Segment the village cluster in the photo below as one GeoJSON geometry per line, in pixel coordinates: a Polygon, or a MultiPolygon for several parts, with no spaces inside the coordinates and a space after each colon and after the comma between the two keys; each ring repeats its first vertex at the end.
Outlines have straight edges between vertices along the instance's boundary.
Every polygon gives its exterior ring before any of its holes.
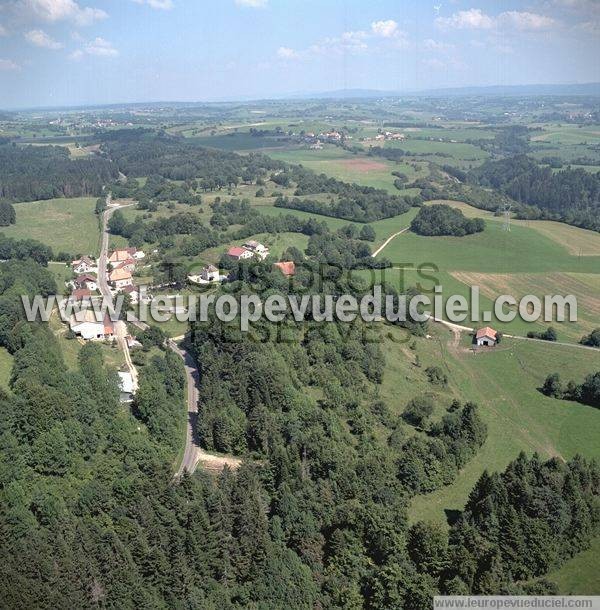
{"type": "MultiPolygon", "coordinates": [[[[138,292],[133,281],[133,275],[137,263],[145,257],[145,253],[132,247],[113,250],[107,260],[107,267],[106,272],[109,288],[112,294],[122,293],[130,296],[131,303],[136,304],[138,300],[138,292]]],[[[71,262],[71,268],[76,277],[68,283],[72,291],[68,299],[81,305],[91,304],[92,298],[98,295],[99,287],[99,262],[89,256],[85,256],[71,262]]],[[[91,309],[87,309],[85,313],[73,314],[70,319],[69,326],[74,335],[85,340],[112,340],[115,336],[114,324],[106,314],[102,323],[96,320],[95,312],[91,309]]]]}
{"type": "MultiPolygon", "coordinates": [[[[323,132],[316,134],[312,132],[308,132],[304,134],[304,140],[310,145],[310,149],[315,150],[321,150],[324,143],[339,143],[346,140],[351,140],[353,136],[334,130],[327,132],[323,132]]],[[[378,141],[402,141],[406,138],[403,133],[387,131],[387,130],[376,134],[373,140],[378,141]]],[[[370,138],[360,138],[361,141],[368,141],[370,138]]]]}

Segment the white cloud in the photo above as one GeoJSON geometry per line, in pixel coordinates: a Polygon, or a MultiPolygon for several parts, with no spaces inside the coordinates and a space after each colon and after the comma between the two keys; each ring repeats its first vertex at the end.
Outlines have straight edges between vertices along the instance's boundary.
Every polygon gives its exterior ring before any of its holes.
{"type": "Polygon", "coordinates": [[[340,35],[325,38],[320,40],[303,50],[296,50],[283,46],[277,50],[277,56],[282,59],[296,59],[327,55],[361,54],[367,52],[371,46],[375,49],[379,46],[398,48],[406,48],[409,44],[405,33],[398,28],[398,24],[393,20],[381,20],[381,21],[372,22],[370,30],[353,30],[344,32],[340,35]],[[384,39],[379,41],[376,39],[384,39]]]}
{"type": "Polygon", "coordinates": [[[296,51],[288,47],[282,47],[284,46],[278,48],[277,52],[277,56],[282,59],[290,60],[291,59],[298,59],[301,55],[296,51]]]}
{"type": "Polygon", "coordinates": [[[100,37],[98,37],[88,42],[80,49],[73,51],[69,56],[70,59],[75,60],[80,60],[86,55],[105,58],[110,58],[117,57],[119,53],[110,42],[100,37]]]}
{"type": "Polygon", "coordinates": [[[17,0],[16,5],[19,10],[35,18],[50,22],[55,22],[65,20],[71,21],[81,26],[88,25],[98,20],[104,19],[108,16],[106,12],[100,9],[87,7],[82,7],[74,0],[17,0]]]}
{"type": "Polygon", "coordinates": [[[238,6],[253,8],[263,8],[267,6],[268,0],[235,0],[235,4],[238,6]]]}
{"type": "Polygon", "coordinates": [[[423,43],[424,48],[429,50],[442,52],[447,51],[454,49],[454,45],[452,44],[434,40],[432,39],[425,39],[423,43]]]}
{"type": "Polygon", "coordinates": [[[552,18],[547,16],[529,12],[508,11],[499,15],[498,19],[499,25],[505,25],[509,27],[513,27],[519,30],[538,30],[552,28],[557,22],[552,18]]]}
{"type": "Polygon", "coordinates": [[[53,50],[57,50],[63,48],[63,44],[53,39],[46,33],[42,30],[32,30],[24,34],[24,37],[32,44],[39,47],[48,49],[53,50]]]}
{"type": "Polygon", "coordinates": [[[20,66],[18,64],[11,60],[4,59],[0,59],[0,71],[15,71],[20,69],[20,66]]]}
{"type": "Polygon", "coordinates": [[[174,6],[173,0],[132,0],[138,4],[145,4],[149,6],[154,9],[163,10],[171,10],[174,6]]]}
{"type": "Polygon", "coordinates": [[[118,51],[114,48],[110,42],[100,37],[98,37],[91,41],[85,46],[84,50],[87,54],[100,57],[114,57],[118,56],[118,51]]]}
{"type": "Polygon", "coordinates": [[[489,29],[493,27],[494,23],[493,19],[480,9],[471,9],[457,12],[450,17],[440,17],[436,18],[435,23],[440,29],[489,29]]]}
{"type": "Polygon", "coordinates": [[[0,23],[0,36],[6,36],[8,33],[5,27],[3,27],[0,23]]]}
{"type": "Polygon", "coordinates": [[[385,38],[390,38],[398,35],[399,31],[397,21],[391,20],[384,20],[376,21],[371,24],[371,30],[374,35],[385,38]]]}
{"type": "Polygon", "coordinates": [[[486,14],[480,9],[473,8],[468,10],[458,12],[449,17],[440,17],[436,18],[435,23],[437,27],[444,30],[463,29],[477,29],[488,30],[494,28],[500,28],[535,31],[536,30],[548,29],[558,24],[556,20],[545,15],[523,11],[507,11],[502,13],[495,17],[486,14]]]}

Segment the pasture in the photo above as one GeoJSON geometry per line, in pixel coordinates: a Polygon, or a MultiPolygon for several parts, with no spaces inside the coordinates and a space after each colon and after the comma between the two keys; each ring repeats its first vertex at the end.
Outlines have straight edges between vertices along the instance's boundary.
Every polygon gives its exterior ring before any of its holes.
{"type": "Polygon", "coordinates": [[[7,236],[17,239],[35,239],[51,247],[55,254],[62,251],[67,252],[73,255],[86,254],[97,255],[99,251],[99,243],[100,233],[98,219],[94,212],[96,198],[70,198],[18,203],[14,205],[17,219],[16,224],[8,227],[2,227],[0,231],[7,236]]]}
{"type": "Polygon", "coordinates": [[[275,159],[294,164],[299,164],[318,173],[322,173],[343,181],[382,189],[394,194],[404,194],[394,186],[395,177],[390,173],[397,170],[407,175],[410,180],[427,175],[427,169],[424,165],[420,165],[421,171],[416,171],[409,163],[398,163],[386,160],[380,157],[374,157],[355,155],[335,146],[325,145],[322,150],[312,150],[305,147],[286,150],[269,151],[269,156],[275,159]]]}
{"type": "Polygon", "coordinates": [[[410,505],[411,520],[424,519],[446,523],[446,510],[459,510],[463,507],[469,492],[485,468],[490,471],[500,471],[522,451],[540,454],[542,458],[557,456],[567,459],[579,452],[590,458],[600,458],[600,446],[596,441],[600,432],[600,410],[577,403],[549,398],[540,393],[538,389],[548,374],[559,371],[564,379],[574,379],[579,383],[587,373],[600,369],[600,354],[578,348],[538,342],[505,339],[498,348],[475,354],[468,349],[469,339],[464,335],[460,342],[445,326],[430,325],[431,339],[416,338],[416,350],[411,350],[402,329],[391,329],[391,339],[382,343],[387,362],[381,396],[388,402],[394,413],[399,415],[410,398],[433,389],[437,392],[437,410],[433,418],[441,416],[454,397],[478,403],[488,427],[488,439],[477,455],[461,472],[453,484],[426,495],[417,496],[410,505]],[[428,365],[442,366],[449,377],[449,387],[441,391],[429,385],[423,372],[428,365]],[[418,354],[422,367],[415,367],[414,361],[418,354]]]}

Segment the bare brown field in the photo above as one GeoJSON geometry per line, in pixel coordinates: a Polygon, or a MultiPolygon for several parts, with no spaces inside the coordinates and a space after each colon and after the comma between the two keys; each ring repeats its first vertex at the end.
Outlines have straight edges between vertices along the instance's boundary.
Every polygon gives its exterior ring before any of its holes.
{"type": "Polygon", "coordinates": [[[387,170],[388,166],[384,163],[364,158],[359,158],[353,159],[340,160],[339,163],[348,169],[360,173],[368,172],[370,171],[387,170]]]}

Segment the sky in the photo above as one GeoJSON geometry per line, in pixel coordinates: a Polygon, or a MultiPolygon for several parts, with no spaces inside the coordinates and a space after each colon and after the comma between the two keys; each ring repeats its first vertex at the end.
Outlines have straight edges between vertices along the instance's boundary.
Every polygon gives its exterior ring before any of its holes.
{"type": "Polygon", "coordinates": [[[159,101],[211,101],[265,98],[357,88],[398,91],[467,86],[600,82],[600,0],[531,0],[526,2],[461,0],[199,0],[0,0],[0,107],[9,108],[159,101]]]}

